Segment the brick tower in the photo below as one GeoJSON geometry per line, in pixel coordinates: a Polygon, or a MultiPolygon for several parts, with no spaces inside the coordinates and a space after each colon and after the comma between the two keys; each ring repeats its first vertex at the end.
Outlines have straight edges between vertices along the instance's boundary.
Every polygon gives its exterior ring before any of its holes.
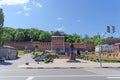
{"type": "Polygon", "coordinates": [[[64,37],[65,36],[61,36],[58,30],[57,32],[54,32],[56,33],[52,36],[51,37],[51,50],[53,51],[60,52],[64,52],[65,50],[64,37]]]}

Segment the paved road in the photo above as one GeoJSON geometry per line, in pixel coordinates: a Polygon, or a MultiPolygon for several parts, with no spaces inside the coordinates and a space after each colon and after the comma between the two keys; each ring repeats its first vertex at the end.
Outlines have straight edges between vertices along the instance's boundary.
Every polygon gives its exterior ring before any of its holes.
{"type": "Polygon", "coordinates": [[[0,69],[0,80],[120,80],[120,69],[115,70],[117,69],[107,68],[82,68],[80,69],[0,69]]]}
{"type": "MultiPolygon", "coordinates": [[[[28,56],[26,55],[24,55],[24,56],[16,60],[5,61],[7,62],[4,64],[0,64],[0,80],[120,80],[120,68],[87,68],[71,69],[18,69],[17,66],[21,64],[24,64],[25,63],[28,56]]],[[[29,59],[30,62],[35,62],[31,59],[29,59]]]]}
{"type": "Polygon", "coordinates": [[[3,63],[0,63],[0,68],[5,69],[11,68],[15,69],[16,68],[17,70],[18,66],[19,65],[20,65],[24,64],[28,61],[32,63],[34,63],[36,62],[32,59],[30,54],[26,54],[24,55],[19,57],[18,59],[14,60],[7,60],[3,63]]]}

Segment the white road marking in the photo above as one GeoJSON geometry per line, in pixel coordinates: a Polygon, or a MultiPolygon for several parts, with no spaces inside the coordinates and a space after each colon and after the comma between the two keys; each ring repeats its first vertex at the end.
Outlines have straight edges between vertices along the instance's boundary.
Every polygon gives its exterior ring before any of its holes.
{"type": "Polygon", "coordinates": [[[26,80],[32,80],[34,77],[33,76],[29,76],[26,80]]]}
{"type": "Polygon", "coordinates": [[[0,80],[2,78],[19,78],[17,77],[21,78],[26,77],[28,78],[25,80],[33,80],[33,78],[38,77],[44,77],[42,78],[47,77],[51,78],[58,77],[62,77],[60,78],[65,77],[105,77],[109,79],[115,78],[113,79],[117,78],[115,79],[120,79],[120,77],[117,76],[120,76],[119,74],[115,75],[116,74],[112,74],[110,75],[46,75],[48,76],[44,75],[32,76],[0,76],[0,80]],[[109,77],[112,76],[114,77],[109,77]]]}
{"type": "Polygon", "coordinates": [[[106,77],[109,79],[120,79],[120,77],[116,77],[118,76],[114,77],[106,77]]]}

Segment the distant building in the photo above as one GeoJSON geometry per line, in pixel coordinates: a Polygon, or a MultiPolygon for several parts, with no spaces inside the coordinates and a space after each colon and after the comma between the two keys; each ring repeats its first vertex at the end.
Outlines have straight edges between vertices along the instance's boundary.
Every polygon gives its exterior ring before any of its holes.
{"type": "Polygon", "coordinates": [[[117,43],[113,45],[114,51],[114,53],[119,53],[120,51],[120,43],[117,43]]]}
{"type": "MultiPolygon", "coordinates": [[[[64,36],[61,36],[59,32],[58,31],[56,32],[55,33],[52,37],[51,35],[51,42],[6,42],[5,45],[8,45],[16,47],[17,49],[21,49],[24,50],[25,48],[23,47],[28,46],[29,49],[34,49],[35,47],[36,46],[37,46],[39,51],[43,51],[48,50],[59,52],[68,52],[69,51],[70,43],[63,42],[65,41],[64,36]]],[[[73,44],[75,48],[75,49],[79,50],[78,49],[81,51],[87,51],[85,50],[90,51],[94,51],[95,48],[94,43],[90,42],[83,42],[81,43],[73,43],[73,44]]]]}
{"type": "Polygon", "coordinates": [[[2,46],[4,47],[0,47],[0,57],[5,57],[3,58],[12,60],[17,58],[18,54],[17,53],[17,49],[13,47],[9,46],[2,46]]]}
{"type": "Polygon", "coordinates": [[[107,45],[109,44],[104,45],[100,45],[99,47],[99,45],[95,47],[95,52],[97,53],[101,53],[101,57],[104,58],[118,59],[120,59],[120,43],[115,43],[112,45],[107,45]],[[102,51],[101,52],[101,50],[102,50],[102,51]]]}
{"type": "Polygon", "coordinates": [[[116,43],[120,43],[120,38],[113,38],[111,39],[107,39],[107,44],[112,45],[116,43]]]}
{"type": "Polygon", "coordinates": [[[106,44],[104,45],[97,45],[95,48],[95,52],[103,52],[112,53],[113,51],[113,45],[110,45],[106,44]]]}

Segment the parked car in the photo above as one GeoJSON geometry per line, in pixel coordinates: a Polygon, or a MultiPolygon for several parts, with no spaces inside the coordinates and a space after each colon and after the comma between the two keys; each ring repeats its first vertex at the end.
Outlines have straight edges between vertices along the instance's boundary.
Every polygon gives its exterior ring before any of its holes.
{"type": "Polygon", "coordinates": [[[37,62],[41,62],[45,60],[47,58],[43,57],[38,56],[38,58],[37,56],[34,60],[37,62]]]}
{"type": "Polygon", "coordinates": [[[4,57],[0,57],[0,62],[4,62],[5,60],[5,58],[4,57]]]}

